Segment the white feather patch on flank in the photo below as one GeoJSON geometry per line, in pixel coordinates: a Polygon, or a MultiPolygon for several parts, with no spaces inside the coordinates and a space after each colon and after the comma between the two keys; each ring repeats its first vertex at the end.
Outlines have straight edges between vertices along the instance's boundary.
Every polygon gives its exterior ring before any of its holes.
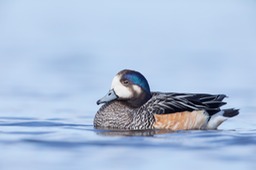
{"type": "Polygon", "coordinates": [[[211,116],[210,120],[207,125],[207,129],[211,130],[212,129],[217,129],[218,126],[226,120],[229,118],[223,116],[224,112],[225,111],[221,111],[215,114],[216,115],[211,116]]]}
{"type": "Polygon", "coordinates": [[[118,97],[122,99],[127,99],[131,98],[133,94],[132,94],[131,90],[130,90],[121,83],[120,80],[121,76],[120,75],[116,75],[113,80],[112,82],[111,89],[113,89],[118,97]]]}

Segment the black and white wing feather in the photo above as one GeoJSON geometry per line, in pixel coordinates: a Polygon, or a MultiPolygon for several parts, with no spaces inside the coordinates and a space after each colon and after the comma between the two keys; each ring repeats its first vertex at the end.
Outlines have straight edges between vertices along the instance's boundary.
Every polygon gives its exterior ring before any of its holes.
{"type": "Polygon", "coordinates": [[[220,94],[216,95],[206,94],[181,93],[167,93],[153,92],[152,94],[152,98],[146,103],[145,103],[144,107],[148,108],[149,112],[156,114],[162,114],[180,112],[185,111],[202,110],[206,110],[210,116],[220,111],[220,107],[226,104],[226,103],[222,101],[226,96],[226,95],[220,94]]]}

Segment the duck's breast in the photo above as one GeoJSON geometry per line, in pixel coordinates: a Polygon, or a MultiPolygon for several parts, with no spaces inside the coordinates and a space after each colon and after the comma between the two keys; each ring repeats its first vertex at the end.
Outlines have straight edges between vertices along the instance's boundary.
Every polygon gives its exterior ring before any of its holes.
{"type": "Polygon", "coordinates": [[[131,124],[132,120],[132,116],[133,110],[122,103],[123,102],[116,101],[105,104],[105,105],[102,106],[96,114],[94,120],[94,126],[97,128],[102,128],[121,129],[129,129],[129,127],[131,124]]]}

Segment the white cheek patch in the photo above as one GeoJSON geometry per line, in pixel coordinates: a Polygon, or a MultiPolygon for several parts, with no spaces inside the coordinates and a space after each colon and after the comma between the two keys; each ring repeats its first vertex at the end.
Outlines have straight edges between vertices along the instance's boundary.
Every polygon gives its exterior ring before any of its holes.
{"type": "Polygon", "coordinates": [[[111,89],[113,89],[118,97],[122,99],[127,99],[131,98],[133,94],[132,93],[129,88],[125,87],[120,81],[120,76],[118,75],[116,76],[115,76],[112,82],[111,89]]]}
{"type": "Polygon", "coordinates": [[[142,92],[141,88],[137,85],[133,85],[133,89],[136,93],[137,94],[141,94],[142,92]]]}

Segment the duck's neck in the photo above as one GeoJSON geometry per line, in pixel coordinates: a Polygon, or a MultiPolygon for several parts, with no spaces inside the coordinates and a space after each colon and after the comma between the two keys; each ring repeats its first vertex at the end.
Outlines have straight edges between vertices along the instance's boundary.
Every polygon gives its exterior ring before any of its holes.
{"type": "Polygon", "coordinates": [[[133,99],[128,100],[127,103],[130,107],[137,108],[141,107],[141,106],[147,102],[152,96],[151,93],[142,93],[141,95],[133,99]]]}

